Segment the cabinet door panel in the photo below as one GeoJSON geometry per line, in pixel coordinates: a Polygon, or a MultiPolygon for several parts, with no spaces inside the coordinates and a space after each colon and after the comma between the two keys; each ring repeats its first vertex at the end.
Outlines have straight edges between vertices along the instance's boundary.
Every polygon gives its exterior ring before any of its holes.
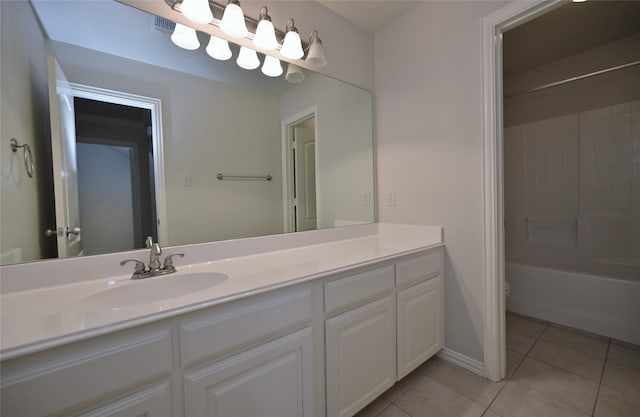
{"type": "Polygon", "coordinates": [[[36,354],[34,359],[26,357],[2,363],[1,400],[2,407],[0,414],[10,416],[24,416],[35,417],[65,412],[91,402],[97,402],[121,393],[123,389],[134,390],[154,379],[158,379],[171,374],[171,339],[169,330],[141,331],[140,335],[123,337],[115,336],[101,339],[102,345],[95,341],[80,343],[59,349],[54,354],[42,355],[36,354]],[[33,401],[33,393],[38,393],[38,401],[33,401]]]}
{"type": "Polygon", "coordinates": [[[441,279],[439,276],[413,286],[397,293],[398,319],[398,379],[401,379],[442,348],[442,332],[441,279]]]}
{"type": "Polygon", "coordinates": [[[310,328],[306,328],[289,335],[185,375],[185,392],[186,412],[187,416],[246,417],[288,417],[309,416],[313,415],[313,342],[310,328]]]}
{"type": "Polygon", "coordinates": [[[78,417],[170,417],[172,415],[171,408],[171,395],[169,381],[141,391],[105,405],[99,408],[79,415],[78,417]]]}
{"type": "Polygon", "coordinates": [[[327,407],[328,415],[332,417],[352,416],[395,383],[395,305],[392,295],[375,302],[370,303],[327,320],[326,325],[326,353],[327,407]]]}

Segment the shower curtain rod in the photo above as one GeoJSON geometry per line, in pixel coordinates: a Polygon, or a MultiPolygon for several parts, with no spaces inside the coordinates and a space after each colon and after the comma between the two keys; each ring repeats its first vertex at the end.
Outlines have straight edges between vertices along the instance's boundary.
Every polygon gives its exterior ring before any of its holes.
{"type": "Polygon", "coordinates": [[[640,60],[621,65],[604,69],[581,75],[554,82],[535,87],[525,90],[505,95],[504,98],[508,98],[522,95],[534,92],[580,80],[626,68],[632,67],[640,64],[640,60]]]}

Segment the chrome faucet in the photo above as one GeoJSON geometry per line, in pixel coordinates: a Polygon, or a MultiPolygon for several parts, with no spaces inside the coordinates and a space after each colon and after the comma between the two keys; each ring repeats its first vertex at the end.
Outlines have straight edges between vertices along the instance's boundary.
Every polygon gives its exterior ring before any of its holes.
{"type": "Polygon", "coordinates": [[[135,262],[134,272],[131,277],[131,279],[142,279],[160,275],[164,275],[176,272],[176,268],[173,264],[173,257],[176,256],[184,257],[184,253],[176,253],[166,256],[163,262],[161,264],[160,260],[162,253],[162,249],[158,243],[153,243],[152,238],[148,237],[146,241],[147,248],[150,248],[149,265],[147,269],[143,262],[137,259],[127,259],[120,262],[120,265],[123,266],[130,262],[135,262]]]}
{"type": "Polygon", "coordinates": [[[150,254],[148,268],[150,272],[155,272],[161,269],[161,265],[160,258],[162,253],[162,249],[158,243],[153,243],[150,250],[150,254]]]}

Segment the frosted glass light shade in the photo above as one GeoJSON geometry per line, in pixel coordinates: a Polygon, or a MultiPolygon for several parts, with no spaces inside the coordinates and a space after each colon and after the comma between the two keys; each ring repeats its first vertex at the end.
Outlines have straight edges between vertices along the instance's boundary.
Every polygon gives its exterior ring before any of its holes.
{"type": "Polygon", "coordinates": [[[200,43],[197,37],[195,29],[176,23],[175,29],[171,36],[171,39],[174,44],[184,49],[190,50],[194,50],[200,48],[200,43]]]}
{"type": "Polygon", "coordinates": [[[226,34],[232,37],[240,38],[244,38],[248,33],[242,9],[238,4],[230,2],[225,8],[222,20],[221,19],[220,26],[221,30],[226,34]]]}
{"type": "Polygon", "coordinates": [[[228,43],[226,40],[219,38],[215,36],[211,36],[208,44],[206,48],[207,54],[211,57],[218,60],[227,60],[231,58],[232,54],[228,43]]]}
{"type": "Polygon", "coordinates": [[[275,33],[274,27],[271,21],[264,19],[258,23],[255,35],[253,41],[254,46],[262,50],[269,51],[275,50],[277,48],[278,44],[275,33]]]}
{"type": "Polygon", "coordinates": [[[314,67],[321,67],[326,66],[327,62],[324,50],[321,42],[317,39],[313,39],[309,48],[309,51],[305,62],[314,67]]]}
{"type": "Polygon", "coordinates": [[[281,50],[280,51],[283,56],[289,59],[299,59],[303,57],[304,53],[302,48],[301,41],[300,37],[298,33],[294,31],[290,31],[286,33],[281,50]]]}
{"type": "Polygon", "coordinates": [[[242,46],[239,53],[238,57],[236,61],[237,65],[244,69],[251,70],[258,68],[260,66],[260,62],[255,51],[246,47],[242,46]]]}
{"type": "Polygon", "coordinates": [[[267,55],[265,58],[261,71],[264,74],[270,77],[278,77],[283,73],[283,69],[280,62],[277,58],[267,55]]]}
{"type": "Polygon", "coordinates": [[[288,66],[287,72],[285,76],[285,80],[288,82],[293,83],[299,83],[305,80],[305,75],[302,69],[298,66],[290,63],[288,66]]]}
{"type": "Polygon", "coordinates": [[[196,23],[203,24],[210,23],[213,19],[213,15],[209,6],[208,0],[183,0],[180,10],[183,15],[188,19],[196,23]]]}

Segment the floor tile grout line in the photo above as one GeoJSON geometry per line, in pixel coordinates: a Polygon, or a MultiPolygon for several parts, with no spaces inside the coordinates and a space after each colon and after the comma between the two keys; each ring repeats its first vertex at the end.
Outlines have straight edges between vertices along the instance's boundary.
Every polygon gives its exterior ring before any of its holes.
{"type": "MultiPolygon", "coordinates": [[[[567,369],[561,367],[555,364],[548,362],[543,359],[533,357],[529,357],[532,359],[561,370],[563,371],[596,383],[598,383],[602,376],[602,370],[599,380],[597,381],[567,369]]],[[[557,343],[552,342],[542,341],[543,343],[547,343],[559,347],[564,347],[571,350],[577,351],[577,349],[569,348],[557,343]]],[[[580,352],[593,358],[599,361],[601,359],[596,356],[592,354],[585,352],[579,351],[580,352]]],[[[608,349],[609,345],[609,342],[607,342],[607,349],[605,353],[605,356],[603,360],[603,369],[606,362],[608,349]]]]}
{"type": "Polygon", "coordinates": [[[602,385],[602,384],[604,377],[604,373],[607,365],[609,352],[611,344],[611,338],[609,338],[609,339],[605,356],[605,360],[604,360],[602,368],[599,382],[595,399],[592,414],[590,415],[595,416],[595,414],[598,402],[600,392],[602,385]]]}
{"type": "Polygon", "coordinates": [[[496,394],[492,400],[487,407],[485,411],[490,410],[495,401],[504,389],[509,381],[510,382],[513,377],[521,366],[524,361],[528,356],[528,355],[540,338],[546,329],[547,329],[550,323],[546,322],[545,326],[536,339],[536,340],[529,349],[526,354],[523,355],[522,360],[518,364],[512,373],[508,378],[505,378],[505,383],[496,394]]]}
{"type": "MultiPolygon", "coordinates": [[[[529,355],[546,330],[552,325],[548,321],[545,328],[540,334],[525,355],[520,363],[514,371],[512,377],[516,374],[518,370],[521,366],[525,359],[529,358],[536,361],[538,360],[529,356],[529,355]]],[[[547,394],[534,389],[530,387],[524,386],[527,388],[538,393],[539,394],[552,399],[556,400],[577,411],[584,414],[586,416],[590,416],[588,414],[571,404],[569,404],[564,401],[555,399],[547,394]]],[[[563,369],[553,365],[548,364],[546,365],[551,366],[562,371],[569,372],[563,369]]],[[[497,395],[492,402],[489,407],[491,406],[497,397],[497,395]]],[[[608,351],[609,344],[607,346],[607,355],[608,351]]],[[[543,361],[539,361],[543,363],[547,364],[543,361]]],[[[606,355],[605,356],[605,364],[606,362],[606,355]]],[[[518,382],[512,381],[516,384],[518,382]]],[[[595,402],[594,404],[594,411],[595,409],[595,402]]],[[[599,391],[599,385],[598,387],[598,393],[599,391]]],[[[597,395],[596,397],[596,403],[597,401],[597,395]]],[[[591,416],[593,416],[592,412],[591,416]]],[[[610,338],[609,341],[610,344],[610,338]]]]}
{"type": "MultiPolygon", "coordinates": [[[[529,358],[533,360],[541,362],[546,364],[546,362],[540,361],[536,359],[528,356],[529,355],[546,330],[551,326],[550,322],[547,322],[547,325],[530,348],[519,365],[514,371],[513,375],[515,375],[517,371],[523,363],[525,359],[529,358]]],[[[561,400],[557,400],[573,409],[586,415],[590,415],[572,405],[565,402],[561,400]]],[[[604,369],[608,355],[609,348],[611,341],[610,337],[606,339],[608,339],[607,346],[607,350],[605,356],[605,361],[602,373],[604,373],[604,369]]],[[[568,373],[575,374],[553,365],[547,363],[547,365],[568,373]]],[[[527,388],[547,397],[550,398],[548,394],[541,392],[529,387],[527,388]]],[[[591,415],[592,417],[596,407],[598,394],[596,394],[596,398],[594,403],[594,407],[593,411],[591,415]]],[[[598,384],[597,393],[599,393],[600,388],[600,384],[598,384]]],[[[493,404],[493,400],[491,404],[493,404]]]]}

